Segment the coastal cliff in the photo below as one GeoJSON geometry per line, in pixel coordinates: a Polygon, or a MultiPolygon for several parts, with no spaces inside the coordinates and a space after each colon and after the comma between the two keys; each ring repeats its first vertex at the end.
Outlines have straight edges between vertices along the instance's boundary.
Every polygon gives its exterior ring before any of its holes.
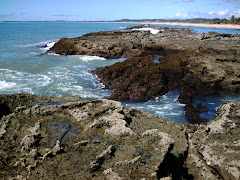
{"type": "Polygon", "coordinates": [[[130,110],[123,107],[120,102],[108,100],[84,100],[76,97],[52,98],[24,94],[20,95],[1,95],[0,143],[0,179],[7,179],[85,179],[200,179],[239,179],[240,150],[240,102],[234,102],[225,103],[218,107],[215,118],[206,125],[189,125],[168,121],[154,115],[136,110],[130,110]]]}

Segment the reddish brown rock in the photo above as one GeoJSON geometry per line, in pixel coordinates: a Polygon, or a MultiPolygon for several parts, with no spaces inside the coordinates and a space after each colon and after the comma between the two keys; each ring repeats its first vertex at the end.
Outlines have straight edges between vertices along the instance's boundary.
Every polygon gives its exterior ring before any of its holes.
{"type": "Polygon", "coordinates": [[[195,108],[192,104],[188,104],[186,105],[185,106],[185,116],[188,121],[193,124],[198,124],[205,123],[208,121],[198,113],[202,112],[204,110],[206,110],[201,108],[204,108],[200,105],[197,105],[199,106],[195,108]]]}
{"type": "Polygon", "coordinates": [[[183,78],[184,72],[183,74],[183,69],[181,65],[181,57],[183,56],[185,57],[187,53],[186,52],[176,53],[175,51],[175,53],[168,55],[164,56],[159,60],[161,65],[161,71],[165,76],[167,80],[168,88],[169,90],[173,90],[176,89],[181,86],[183,78]]]}
{"type": "Polygon", "coordinates": [[[167,88],[165,76],[161,72],[161,64],[153,62],[152,56],[148,56],[140,58],[133,58],[126,60],[123,62],[114,64],[114,65],[103,68],[99,68],[94,71],[93,72],[99,76],[101,82],[108,88],[114,90],[114,92],[111,98],[120,100],[125,101],[145,101],[162,95],[167,92],[167,88]]]}
{"type": "Polygon", "coordinates": [[[125,58],[141,57],[148,56],[146,55],[150,55],[152,54],[148,51],[136,49],[132,49],[127,51],[126,51],[123,56],[125,58]]]}

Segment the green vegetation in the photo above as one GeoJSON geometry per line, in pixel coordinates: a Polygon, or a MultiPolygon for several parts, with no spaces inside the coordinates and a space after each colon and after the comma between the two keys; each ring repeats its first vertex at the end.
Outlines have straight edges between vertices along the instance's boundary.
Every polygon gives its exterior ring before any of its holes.
{"type": "Polygon", "coordinates": [[[213,24],[240,24],[240,18],[237,18],[233,15],[229,20],[225,18],[224,19],[214,18],[212,21],[213,24]]]}
{"type": "Polygon", "coordinates": [[[175,22],[192,23],[196,23],[213,24],[240,24],[240,18],[236,18],[234,15],[229,19],[225,19],[227,18],[221,19],[217,18],[211,19],[203,18],[185,19],[125,19],[114,21],[117,22],[141,22],[145,21],[158,22],[175,22]]]}

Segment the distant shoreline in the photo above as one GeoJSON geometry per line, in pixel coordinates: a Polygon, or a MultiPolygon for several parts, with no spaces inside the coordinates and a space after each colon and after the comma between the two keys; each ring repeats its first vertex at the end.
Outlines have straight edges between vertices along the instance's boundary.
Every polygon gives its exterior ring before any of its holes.
{"type": "Polygon", "coordinates": [[[132,22],[128,21],[130,22],[112,21],[0,21],[0,23],[13,23],[20,22],[18,23],[25,22],[57,22],[61,23],[62,22],[66,23],[70,22],[70,23],[74,22],[79,23],[118,23],[135,24],[151,24],[166,25],[183,26],[203,27],[212,28],[216,28],[231,29],[235,29],[240,30],[240,25],[228,24],[211,24],[197,23],[193,23],[175,22],[152,22],[152,21],[132,22]]]}
{"type": "Polygon", "coordinates": [[[230,29],[235,29],[240,30],[240,25],[226,24],[211,24],[195,23],[197,24],[193,23],[189,23],[173,22],[157,22],[146,21],[142,22],[112,22],[115,23],[127,23],[132,24],[130,23],[135,24],[150,24],[169,25],[186,26],[203,27],[217,28],[230,29]]]}

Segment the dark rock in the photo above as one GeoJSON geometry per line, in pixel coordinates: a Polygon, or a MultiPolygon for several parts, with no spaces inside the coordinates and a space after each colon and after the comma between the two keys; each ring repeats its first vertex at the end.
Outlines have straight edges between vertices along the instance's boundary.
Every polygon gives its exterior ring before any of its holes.
{"type": "Polygon", "coordinates": [[[185,58],[187,56],[189,52],[177,52],[172,54],[164,56],[159,60],[161,65],[161,71],[165,76],[166,77],[168,90],[174,90],[180,87],[182,84],[184,74],[183,69],[181,63],[181,59],[184,55],[185,58]]]}
{"type": "Polygon", "coordinates": [[[103,68],[99,68],[92,72],[99,77],[101,82],[105,85],[106,88],[114,90],[114,94],[110,98],[125,101],[146,101],[150,99],[153,99],[166,93],[167,91],[166,81],[164,76],[161,72],[161,67],[159,63],[153,62],[152,56],[148,56],[141,58],[132,58],[119,63],[114,64],[114,65],[103,68]]]}
{"type": "Polygon", "coordinates": [[[9,107],[6,103],[2,103],[1,105],[0,103],[0,119],[5,115],[7,115],[11,113],[12,113],[12,112],[9,107]]]}
{"type": "Polygon", "coordinates": [[[58,140],[63,144],[70,143],[68,142],[73,141],[76,136],[80,133],[80,130],[74,127],[74,125],[70,124],[68,121],[64,120],[58,120],[60,121],[55,121],[48,124],[47,127],[47,128],[51,135],[50,138],[50,147],[54,147],[56,143],[57,139],[58,140]]]}
{"type": "Polygon", "coordinates": [[[193,124],[197,124],[206,123],[207,121],[206,119],[199,114],[202,109],[196,108],[191,104],[186,104],[185,107],[185,116],[188,121],[193,124]]]}
{"type": "Polygon", "coordinates": [[[141,57],[148,56],[146,55],[150,55],[152,54],[148,51],[136,49],[132,49],[130,50],[125,52],[123,56],[125,58],[141,57]]]}
{"type": "Polygon", "coordinates": [[[197,107],[196,108],[198,112],[207,112],[207,107],[206,107],[201,104],[197,104],[197,107]]]}
{"type": "Polygon", "coordinates": [[[22,94],[18,95],[0,95],[0,118],[1,120],[2,116],[7,115],[13,113],[15,109],[19,106],[20,106],[34,102],[34,99],[35,101],[37,97],[32,95],[25,94],[22,94]]]}

